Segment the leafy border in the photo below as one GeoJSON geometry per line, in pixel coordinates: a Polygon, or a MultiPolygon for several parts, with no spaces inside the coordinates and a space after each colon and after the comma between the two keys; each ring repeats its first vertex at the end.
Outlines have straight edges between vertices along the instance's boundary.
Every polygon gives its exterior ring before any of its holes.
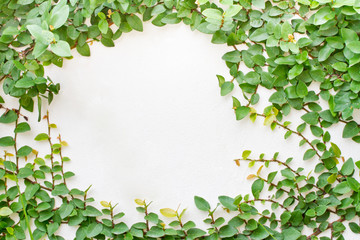
{"type": "Polygon", "coordinates": [[[227,0],[219,1],[226,10],[207,0],[131,0],[61,0],[56,3],[40,0],[5,0],[0,3],[0,64],[2,85],[4,93],[19,100],[19,105],[16,109],[5,106],[5,100],[0,96],[0,108],[4,110],[0,122],[14,129],[14,135],[0,137],[0,147],[4,147],[4,156],[1,161],[0,239],[26,239],[26,232],[32,240],[46,236],[50,239],[65,239],[56,234],[61,225],[77,226],[76,239],[150,239],[155,238],[178,239],[288,239],[319,239],[344,239],[342,234],[347,228],[344,221],[354,233],[360,233],[360,226],[354,222],[360,213],[360,183],[354,178],[355,166],[360,167],[360,162],[355,163],[351,157],[345,161],[338,146],[332,142],[330,133],[327,129],[332,125],[343,124],[343,137],[360,143],[360,125],[353,118],[353,113],[360,108],[360,40],[360,2],[356,0],[301,0],[297,1],[227,0]],[[64,163],[70,159],[62,155],[62,149],[68,144],[59,136],[54,139],[51,130],[57,126],[50,121],[49,112],[42,118],[47,122],[48,132],[37,134],[35,141],[49,142],[49,153],[42,156],[30,146],[18,146],[18,139],[22,133],[32,130],[27,121],[26,112],[33,112],[36,104],[41,121],[42,100],[51,103],[61,86],[44,75],[44,66],[52,64],[61,67],[64,58],[71,59],[71,49],[76,49],[82,56],[90,56],[90,45],[96,40],[108,47],[114,47],[114,41],[124,33],[143,30],[143,21],[150,21],[157,26],[183,22],[193,30],[212,35],[212,43],[232,46],[234,50],[224,54],[223,59],[230,70],[231,80],[218,75],[221,96],[228,95],[238,84],[243,96],[233,97],[233,107],[237,121],[249,116],[252,121],[261,118],[273,129],[279,127],[285,130],[285,139],[296,134],[300,140],[299,146],[308,146],[302,160],[317,159],[318,163],[312,172],[306,174],[303,168],[295,169],[291,167],[292,158],[280,161],[277,152],[271,159],[262,154],[257,158],[250,158],[251,151],[245,150],[235,164],[248,160],[249,166],[260,165],[256,173],[248,176],[249,180],[254,179],[251,189],[253,193],[235,197],[219,196],[219,204],[214,208],[203,198],[195,196],[195,204],[199,210],[207,212],[209,216],[203,221],[210,226],[206,231],[197,228],[193,221],[183,222],[185,210],[164,208],[159,211],[163,216],[176,219],[167,226],[156,213],[149,211],[150,202],[136,198],[137,210],[144,214],[144,220],[129,227],[120,220],[125,214],[114,209],[118,205],[103,201],[101,211],[90,205],[95,200],[87,195],[89,190],[70,189],[66,180],[75,174],[64,170],[64,163]],[[273,92],[269,100],[269,106],[260,113],[254,108],[260,98],[258,91],[260,87],[273,92]],[[284,120],[291,110],[302,112],[303,123],[293,128],[291,122],[284,120]],[[220,205],[228,212],[237,213],[230,221],[213,215],[220,205]],[[278,164],[281,170],[269,173],[265,178],[261,172],[271,164],[278,164]],[[268,198],[262,197],[266,185],[268,198]],[[309,132],[305,129],[310,129],[313,140],[307,137],[309,132]],[[306,229],[313,232],[307,235],[306,229]]]}

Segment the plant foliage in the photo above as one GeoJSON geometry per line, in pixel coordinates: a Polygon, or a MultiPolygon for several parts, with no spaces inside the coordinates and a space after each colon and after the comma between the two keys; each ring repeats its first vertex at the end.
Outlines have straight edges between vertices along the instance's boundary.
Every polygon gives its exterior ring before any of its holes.
{"type": "Polygon", "coordinates": [[[220,0],[220,6],[205,0],[63,0],[55,2],[48,0],[2,0],[0,4],[0,80],[4,93],[19,100],[18,108],[8,108],[0,95],[0,122],[15,130],[11,136],[0,136],[0,147],[4,149],[0,170],[0,238],[8,240],[17,239],[65,239],[58,235],[58,229],[64,224],[77,227],[76,239],[153,239],[157,238],[174,239],[283,239],[287,240],[306,239],[344,239],[342,233],[348,228],[355,234],[360,233],[360,226],[355,221],[360,214],[360,183],[354,175],[360,165],[351,158],[344,160],[340,148],[332,141],[328,128],[333,125],[342,125],[342,137],[360,143],[360,124],[352,117],[360,107],[360,1],[356,0],[220,0]],[[111,202],[101,201],[102,209],[98,209],[90,204],[95,200],[88,195],[89,188],[85,191],[70,187],[66,181],[75,174],[64,169],[64,163],[70,160],[61,153],[67,143],[59,136],[52,136],[52,131],[57,126],[50,121],[49,113],[42,117],[42,101],[51,103],[61,86],[45,76],[44,67],[51,64],[61,67],[64,59],[72,58],[72,49],[76,49],[82,56],[90,56],[90,45],[96,40],[108,47],[113,47],[116,39],[133,30],[143,32],[143,24],[146,20],[157,26],[183,22],[193,30],[212,35],[212,44],[225,44],[233,48],[222,57],[229,69],[232,79],[227,80],[222,76],[218,75],[221,96],[227,95],[239,86],[243,96],[233,97],[233,107],[237,121],[247,117],[254,121],[259,118],[273,129],[278,127],[284,130],[285,138],[295,135],[307,149],[304,153],[303,160],[313,159],[319,162],[311,172],[302,168],[294,169],[291,165],[292,158],[279,161],[277,152],[272,158],[265,158],[264,154],[254,158],[249,150],[245,150],[236,162],[248,161],[250,166],[260,166],[255,174],[250,174],[247,178],[252,181],[251,194],[243,194],[235,197],[219,196],[219,204],[212,206],[204,199],[198,196],[194,198],[196,207],[209,215],[204,221],[210,226],[206,231],[198,228],[193,221],[183,222],[185,210],[166,208],[159,210],[164,217],[175,219],[168,225],[164,224],[159,215],[149,210],[150,202],[139,199],[135,200],[139,212],[144,214],[144,221],[129,226],[120,219],[124,216],[111,202]],[[39,111],[38,120],[46,120],[48,132],[37,134],[34,140],[46,143],[50,146],[48,153],[42,154],[28,145],[20,146],[18,140],[24,132],[32,131],[25,113],[39,111]],[[267,107],[262,110],[254,108],[260,99],[259,88],[271,91],[267,107]],[[285,119],[292,110],[301,113],[301,124],[296,126],[285,119]],[[234,214],[230,221],[213,215],[220,207],[234,214]],[[261,172],[271,164],[276,164],[280,170],[265,174],[261,172]],[[309,139],[303,132],[308,128],[312,135],[309,139]]]}

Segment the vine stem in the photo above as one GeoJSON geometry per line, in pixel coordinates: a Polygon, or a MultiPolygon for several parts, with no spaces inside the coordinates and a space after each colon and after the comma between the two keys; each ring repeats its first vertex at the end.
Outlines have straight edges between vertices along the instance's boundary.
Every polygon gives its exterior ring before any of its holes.
{"type": "MultiPolygon", "coordinates": [[[[59,154],[61,161],[61,172],[63,176],[63,181],[65,186],[67,186],[67,184],[66,180],[64,176],[64,163],[62,153],[62,147],[60,147],[59,150],[59,154]]],[[[60,146],[62,142],[61,138],[61,135],[59,134],[58,138],[59,140],[59,141],[60,146]]]]}
{"type": "MultiPolygon", "coordinates": [[[[149,225],[149,221],[147,219],[146,222],[146,228],[148,232],[150,229],[149,225]]],[[[145,206],[145,216],[148,216],[148,213],[147,206],[145,206]]]]}
{"type": "Polygon", "coordinates": [[[27,212],[26,211],[26,207],[24,201],[23,196],[21,192],[20,188],[18,184],[18,180],[16,177],[16,182],[17,188],[19,192],[19,196],[23,209],[25,219],[27,228],[28,228],[28,230],[30,237],[31,240],[35,240],[34,239],[31,229],[30,224],[28,218],[27,212]]]}
{"type": "MultiPolygon", "coordinates": [[[[42,188],[43,189],[51,192],[52,190],[52,189],[42,185],[28,178],[23,178],[28,181],[32,184],[39,184],[40,188],[42,188]]],[[[6,172],[6,173],[10,174],[14,174],[15,173],[11,171],[3,168],[1,166],[0,169],[4,169],[6,172]]],[[[62,199],[63,199],[67,198],[61,195],[56,195],[62,199]]]]}
{"type": "Polygon", "coordinates": [[[11,75],[7,74],[7,75],[3,75],[0,79],[0,82],[11,75]]]}
{"type": "Polygon", "coordinates": [[[289,211],[289,209],[280,203],[275,201],[276,200],[270,199],[262,199],[258,198],[260,199],[254,199],[243,202],[248,204],[249,203],[250,203],[258,201],[258,202],[267,201],[265,202],[270,202],[274,203],[279,204],[280,207],[288,211],[289,211]]]}
{"type": "MultiPolygon", "coordinates": [[[[209,215],[211,218],[211,223],[214,224],[215,224],[215,220],[213,214],[214,213],[209,211],[209,215]]],[[[214,227],[216,232],[219,232],[218,228],[216,227],[214,227]]]]}
{"type": "MultiPolygon", "coordinates": [[[[279,160],[275,159],[267,160],[269,159],[236,159],[233,161],[239,161],[237,160],[246,161],[263,162],[275,162],[280,164],[284,166],[294,173],[297,176],[301,176],[301,175],[287,164],[279,160]]],[[[317,184],[311,184],[311,185],[319,190],[321,190],[322,192],[326,192],[325,191],[317,186],[315,185],[317,184]]]]}
{"type": "Polygon", "coordinates": [[[54,189],[55,185],[55,180],[53,171],[54,165],[54,163],[53,158],[54,160],[53,151],[53,146],[51,140],[50,133],[51,135],[51,130],[49,116],[49,111],[47,111],[46,118],[48,130],[48,140],[50,147],[51,151],[50,155],[51,165],[52,184],[52,189],[54,189]]]}
{"type": "Polygon", "coordinates": [[[21,116],[27,121],[28,121],[28,117],[20,113],[20,111],[16,109],[12,109],[4,107],[1,103],[0,105],[0,109],[5,109],[5,113],[12,110],[13,111],[17,114],[19,115],[17,116],[21,116]]]}
{"type": "MultiPolygon", "coordinates": [[[[289,196],[290,192],[280,187],[280,188],[275,184],[271,182],[270,182],[267,180],[259,176],[255,176],[257,177],[265,182],[270,185],[276,188],[277,189],[279,189],[285,192],[286,192],[289,196]]],[[[298,201],[299,201],[299,198],[295,196],[291,196],[298,201]]]]}
{"type": "MultiPolygon", "coordinates": [[[[16,170],[18,174],[19,171],[19,159],[18,155],[17,142],[17,134],[18,136],[17,132],[15,132],[14,139],[14,148],[15,152],[16,166],[16,170]]],[[[17,117],[15,123],[15,129],[17,128],[18,124],[19,116],[21,108],[21,104],[17,112],[17,117]]]]}
{"type": "Polygon", "coordinates": [[[333,229],[333,224],[337,222],[341,222],[345,221],[345,218],[341,217],[341,218],[329,224],[327,228],[323,231],[320,230],[320,228],[317,228],[316,231],[309,236],[308,235],[307,240],[311,240],[313,238],[311,237],[317,236],[321,233],[329,229],[333,229]]]}
{"type": "MultiPolygon", "coordinates": [[[[301,137],[315,152],[318,157],[321,158],[321,156],[313,145],[302,133],[295,131],[291,129],[277,121],[274,121],[276,124],[284,129],[293,133],[301,137]]],[[[265,118],[267,117],[263,114],[259,114],[257,113],[258,116],[262,116],[261,117],[265,118]]]]}

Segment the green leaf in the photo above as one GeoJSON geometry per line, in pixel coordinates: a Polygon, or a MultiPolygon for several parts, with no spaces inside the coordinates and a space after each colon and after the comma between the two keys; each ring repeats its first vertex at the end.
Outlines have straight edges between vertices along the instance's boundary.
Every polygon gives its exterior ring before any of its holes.
{"type": "Polygon", "coordinates": [[[314,14],[314,25],[321,25],[327,22],[335,17],[335,14],[332,9],[328,6],[321,8],[314,14]]]}
{"type": "Polygon", "coordinates": [[[292,227],[285,229],[282,231],[282,236],[283,234],[284,239],[289,240],[297,240],[301,235],[301,234],[296,228],[292,227]]]}
{"type": "Polygon", "coordinates": [[[360,226],[357,224],[353,222],[350,222],[349,225],[350,228],[353,233],[359,234],[360,232],[360,226]]]}
{"type": "Polygon", "coordinates": [[[153,226],[146,234],[147,237],[155,238],[159,238],[165,235],[165,233],[163,229],[155,226],[153,226]]]}
{"type": "Polygon", "coordinates": [[[348,42],[346,45],[351,51],[357,54],[359,54],[360,52],[360,41],[350,41],[352,42],[348,42]]]}
{"type": "Polygon", "coordinates": [[[293,35],[291,34],[295,31],[294,30],[289,22],[285,21],[287,22],[284,22],[281,26],[281,35],[282,39],[287,40],[289,40],[289,35],[293,35]]]}
{"type": "Polygon", "coordinates": [[[77,51],[83,56],[90,56],[90,49],[88,44],[86,42],[85,44],[81,46],[78,44],[76,47],[77,51]]]}
{"type": "Polygon", "coordinates": [[[304,153],[303,160],[307,160],[310,159],[315,156],[316,152],[316,151],[312,149],[309,149],[304,153]]]}
{"type": "Polygon", "coordinates": [[[317,126],[312,125],[311,124],[310,129],[313,135],[317,137],[321,137],[323,134],[323,129],[317,126]]]}
{"type": "Polygon", "coordinates": [[[241,107],[237,107],[235,110],[236,118],[236,120],[240,120],[246,117],[249,113],[251,109],[249,107],[243,106],[239,106],[241,107]]]}
{"type": "Polygon", "coordinates": [[[351,192],[351,189],[348,184],[347,181],[344,181],[335,186],[335,188],[333,188],[333,192],[340,194],[345,194],[349,192],[350,190],[351,192]]]}
{"type": "Polygon", "coordinates": [[[63,219],[67,217],[73,212],[74,208],[75,207],[71,204],[63,203],[59,209],[58,210],[58,211],[60,215],[61,219],[63,219]]]}
{"type": "Polygon", "coordinates": [[[25,77],[21,79],[16,82],[15,87],[18,88],[29,88],[35,85],[35,83],[31,78],[25,77]]]}
{"type": "Polygon", "coordinates": [[[223,44],[227,42],[227,37],[224,31],[220,30],[218,31],[216,31],[213,35],[211,42],[215,44],[223,44]]]}
{"type": "Polygon", "coordinates": [[[65,172],[63,178],[66,179],[70,178],[71,177],[75,176],[76,175],[72,172],[68,171],[69,172],[65,172]]]}
{"type": "Polygon", "coordinates": [[[87,205],[86,210],[83,211],[83,215],[85,216],[92,217],[97,217],[102,215],[102,214],[99,210],[92,206],[88,206],[87,205]]]}
{"type": "Polygon", "coordinates": [[[302,73],[303,69],[303,65],[295,65],[295,66],[291,68],[288,74],[289,79],[293,79],[302,73]]]}
{"type": "Polygon", "coordinates": [[[210,205],[205,199],[198,196],[195,196],[194,198],[195,204],[198,209],[202,211],[210,211],[210,205]]]}
{"type": "Polygon", "coordinates": [[[19,157],[23,157],[27,156],[32,152],[32,148],[28,146],[25,146],[21,147],[19,150],[18,148],[17,156],[19,157]]]}
{"type": "Polygon", "coordinates": [[[222,12],[220,10],[216,9],[215,9],[207,8],[209,9],[205,9],[202,13],[205,17],[218,20],[222,20],[222,12]]]}
{"type": "Polygon", "coordinates": [[[37,135],[34,140],[39,141],[48,140],[49,138],[49,136],[45,133],[41,133],[37,135]]]}
{"type": "Polygon", "coordinates": [[[280,91],[274,93],[270,96],[269,101],[269,102],[273,102],[272,103],[281,105],[285,103],[286,103],[286,96],[284,92],[280,91]]]}
{"type": "Polygon", "coordinates": [[[190,229],[195,227],[196,225],[193,221],[189,221],[187,222],[183,225],[183,229],[186,230],[190,229]]]}
{"type": "Polygon", "coordinates": [[[70,6],[66,5],[66,1],[62,0],[64,1],[60,1],[53,9],[50,13],[50,16],[49,25],[53,26],[54,29],[56,29],[64,25],[68,18],[69,14],[69,7],[70,6]]]}
{"type": "MultiPolygon", "coordinates": [[[[16,164],[14,162],[8,161],[4,161],[3,164],[5,168],[11,171],[16,171],[16,164]]],[[[17,179],[16,175],[11,175],[11,174],[8,176],[6,176],[10,179],[14,181],[18,180],[17,179]]]]}
{"type": "Polygon", "coordinates": [[[122,234],[128,231],[129,230],[128,226],[125,223],[121,222],[123,223],[116,224],[112,230],[111,232],[114,234],[122,234]]]}
{"type": "Polygon", "coordinates": [[[344,6],[358,6],[358,2],[357,4],[356,1],[352,0],[338,0],[334,2],[333,2],[332,6],[334,7],[332,8],[338,8],[344,6]]]}
{"type": "Polygon", "coordinates": [[[55,186],[51,193],[53,196],[64,195],[68,194],[69,192],[69,191],[66,185],[62,183],[63,184],[59,184],[55,186]]]}
{"type": "Polygon", "coordinates": [[[0,123],[11,123],[16,121],[18,117],[18,115],[14,112],[16,111],[11,110],[6,112],[2,115],[1,115],[0,119],[0,123]]]}
{"type": "Polygon", "coordinates": [[[331,148],[334,153],[336,157],[340,157],[341,155],[341,151],[338,146],[334,143],[331,142],[331,148]]]}
{"type": "Polygon", "coordinates": [[[270,235],[268,231],[266,230],[264,226],[260,224],[257,229],[253,231],[253,232],[250,236],[251,239],[254,240],[261,240],[266,238],[270,235]]]}
{"type": "Polygon", "coordinates": [[[32,3],[33,2],[35,1],[33,0],[18,0],[17,3],[18,4],[23,5],[27,5],[32,3]]]}
{"type": "Polygon", "coordinates": [[[225,82],[225,78],[224,77],[220,75],[216,75],[218,80],[219,86],[220,88],[225,82]]]}
{"type": "Polygon", "coordinates": [[[0,147],[4,147],[13,146],[15,143],[14,139],[12,137],[8,136],[6,137],[4,137],[0,138],[0,147]]]}
{"type": "Polygon", "coordinates": [[[230,197],[226,196],[219,196],[218,198],[220,202],[223,206],[231,211],[237,211],[237,207],[234,203],[234,199],[230,197]]]}
{"type": "Polygon", "coordinates": [[[33,52],[34,57],[37,58],[38,58],[47,50],[48,44],[44,44],[40,42],[36,42],[35,45],[33,52]]]}
{"type": "Polygon", "coordinates": [[[56,223],[51,223],[47,225],[47,230],[48,236],[52,236],[58,229],[60,225],[59,224],[55,222],[56,223]]]}
{"type": "Polygon", "coordinates": [[[192,238],[190,239],[195,239],[205,235],[206,233],[206,232],[200,229],[196,228],[193,228],[189,229],[187,233],[188,237],[192,238]]]}
{"type": "Polygon", "coordinates": [[[347,182],[349,186],[353,191],[358,192],[359,192],[360,188],[360,183],[355,179],[351,177],[347,177],[347,182]]]}
{"type": "Polygon", "coordinates": [[[176,13],[172,13],[168,15],[167,15],[161,19],[161,22],[165,24],[176,24],[180,22],[181,22],[181,17],[180,19],[176,13]]]}
{"type": "Polygon", "coordinates": [[[19,31],[18,28],[14,26],[10,26],[6,27],[2,33],[4,35],[18,35],[20,33],[20,29],[19,31]]]}
{"type": "Polygon", "coordinates": [[[230,52],[225,53],[222,57],[222,59],[228,62],[235,63],[237,63],[241,61],[241,53],[239,51],[235,50],[230,52]]]}
{"type": "Polygon", "coordinates": [[[105,37],[101,38],[101,43],[106,47],[114,47],[115,45],[113,40],[108,38],[103,38],[105,37]]]}
{"type": "Polygon", "coordinates": [[[6,207],[2,207],[1,209],[0,207],[0,216],[8,216],[12,214],[13,212],[10,208],[6,207]]]}
{"type": "Polygon", "coordinates": [[[357,34],[354,30],[345,28],[343,28],[340,30],[342,38],[345,42],[346,44],[353,41],[358,41],[359,39],[358,35],[357,34]]]}
{"type": "Polygon", "coordinates": [[[350,121],[352,122],[348,122],[345,126],[343,130],[343,132],[342,137],[345,138],[350,138],[355,136],[359,133],[360,129],[358,126],[358,124],[354,121],[350,121]]]}
{"type": "Polygon", "coordinates": [[[98,235],[102,232],[103,228],[103,224],[94,222],[88,226],[87,229],[86,234],[88,238],[92,238],[98,235]]]}
{"type": "Polygon", "coordinates": [[[335,182],[337,178],[338,174],[336,173],[335,173],[331,175],[327,178],[327,181],[331,184],[335,182]]]}
{"type": "Polygon", "coordinates": [[[342,38],[337,36],[333,37],[327,37],[326,40],[330,47],[337,49],[342,49],[344,46],[344,42],[342,38]]]}
{"type": "Polygon", "coordinates": [[[168,208],[162,208],[164,209],[160,209],[160,213],[164,216],[170,218],[175,217],[177,216],[177,212],[175,210],[168,208]]]}
{"type": "Polygon", "coordinates": [[[40,26],[36,25],[27,25],[27,28],[33,37],[42,44],[46,46],[45,47],[51,43],[54,39],[54,34],[51,32],[47,30],[43,30],[40,26]]]}
{"type": "Polygon", "coordinates": [[[296,57],[294,55],[290,55],[285,57],[280,57],[276,59],[275,58],[275,63],[279,64],[280,65],[294,65],[296,62],[296,57]]]}
{"type": "Polygon", "coordinates": [[[225,11],[224,16],[225,17],[232,17],[236,15],[241,9],[242,7],[238,5],[232,5],[225,11]]]}
{"type": "Polygon", "coordinates": [[[319,114],[316,112],[310,112],[308,113],[307,113],[301,116],[301,119],[307,123],[308,124],[312,125],[316,125],[318,122],[319,114]]]}
{"type": "Polygon", "coordinates": [[[259,195],[260,193],[263,189],[264,185],[264,181],[262,179],[259,179],[255,180],[251,187],[252,193],[255,199],[259,198],[259,195]]]}
{"type": "Polygon", "coordinates": [[[319,52],[318,61],[321,62],[322,62],[328,59],[331,54],[336,50],[328,45],[328,44],[321,48],[321,50],[319,52]]]}
{"type": "Polygon", "coordinates": [[[265,9],[265,1],[263,0],[253,0],[251,1],[253,6],[260,9],[265,9]]]}
{"type": "Polygon", "coordinates": [[[302,81],[299,81],[297,86],[296,87],[296,94],[300,97],[302,98],[306,96],[308,93],[307,85],[302,81]]]}
{"type": "Polygon", "coordinates": [[[98,25],[99,29],[102,34],[106,34],[108,32],[109,26],[109,25],[106,19],[103,19],[99,21],[98,25]]]}
{"type": "Polygon", "coordinates": [[[352,158],[349,158],[343,165],[340,171],[343,175],[348,176],[352,175],[354,171],[354,166],[355,168],[354,162],[352,158]]]}
{"type": "Polygon", "coordinates": [[[250,34],[249,39],[255,42],[261,42],[266,40],[270,37],[269,36],[265,28],[259,28],[255,30],[255,31],[250,34]]]}
{"type": "Polygon", "coordinates": [[[61,40],[60,40],[59,41],[53,44],[51,44],[51,50],[57,55],[61,57],[70,57],[71,55],[70,45],[65,41],[61,40]]]}
{"type": "Polygon", "coordinates": [[[246,228],[246,230],[252,231],[258,228],[259,225],[257,221],[253,219],[252,219],[248,220],[248,221],[245,228],[246,228]]]}
{"type": "Polygon", "coordinates": [[[225,96],[226,95],[232,91],[234,87],[234,84],[231,82],[226,82],[222,84],[221,89],[221,96],[225,96]]]}
{"type": "Polygon", "coordinates": [[[219,230],[219,237],[222,238],[229,238],[237,234],[238,233],[237,229],[232,226],[228,225],[226,225],[222,227],[219,230]]]}
{"type": "Polygon", "coordinates": [[[260,75],[258,73],[254,72],[248,72],[244,77],[245,81],[250,84],[253,85],[257,85],[261,82],[260,75]]]}
{"type": "Polygon", "coordinates": [[[155,224],[157,224],[159,221],[158,215],[154,213],[149,213],[146,217],[145,215],[145,220],[147,220],[155,224]]]}
{"type": "Polygon", "coordinates": [[[250,150],[245,150],[244,152],[243,150],[242,157],[244,159],[246,159],[250,156],[251,152],[250,150]]]}
{"type": "Polygon", "coordinates": [[[121,18],[119,13],[118,12],[114,12],[111,16],[111,18],[115,25],[119,27],[121,23],[121,18]]]}
{"type": "Polygon", "coordinates": [[[38,184],[30,184],[32,185],[28,185],[25,190],[24,195],[26,200],[30,200],[40,188],[40,185],[38,184]]]}
{"type": "Polygon", "coordinates": [[[347,69],[347,64],[343,62],[337,62],[333,64],[332,63],[332,67],[336,70],[338,71],[345,72],[347,69]]]}
{"type": "Polygon", "coordinates": [[[233,108],[237,108],[241,106],[241,104],[239,100],[237,98],[233,97],[232,96],[233,102],[233,108]]]}
{"type": "Polygon", "coordinates": [[[143,30],[143,25],[141,20],[138,16],[131,14],[126,16],[126,20],[132,29],[133,28],[135,30],[142,32],[143,30]]]}
{"type": "Polygon", "coordinates": [[[281,175],[290,180],[294,180],[295,179],[295,175],[294,174],[290,169],[286,168],[286,169],[281,170],[281,175]]]}

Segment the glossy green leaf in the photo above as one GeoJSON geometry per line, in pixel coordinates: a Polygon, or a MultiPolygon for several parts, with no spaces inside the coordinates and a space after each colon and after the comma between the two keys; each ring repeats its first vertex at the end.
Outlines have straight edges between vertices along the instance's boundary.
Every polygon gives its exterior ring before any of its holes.
{"type": "Polygon", "coordinates": [[[205,199],[198,196],[195,196],[194,199],[196,207],[200,210],[205,211],[209,211],[210,209],[210,205],[205,199]]]}
{"type": "Polygon", "coordinates": [[[68,43],[65,41],[64,41],[61,40],[56,43],[50,45],[52,46],[50,47],[53,52],[54,53],[59,56],[62,57],[70,57],[71,55],[70,47],[68,43]]]}
{"type": "Polygon", "coordinates": [[[138,31],[142,32],[143,30],[143,25],[141,20],[138,16],[131,14],[126,16],[126,20],[130,26],[132,28],[137,31],[138,31]]]}

